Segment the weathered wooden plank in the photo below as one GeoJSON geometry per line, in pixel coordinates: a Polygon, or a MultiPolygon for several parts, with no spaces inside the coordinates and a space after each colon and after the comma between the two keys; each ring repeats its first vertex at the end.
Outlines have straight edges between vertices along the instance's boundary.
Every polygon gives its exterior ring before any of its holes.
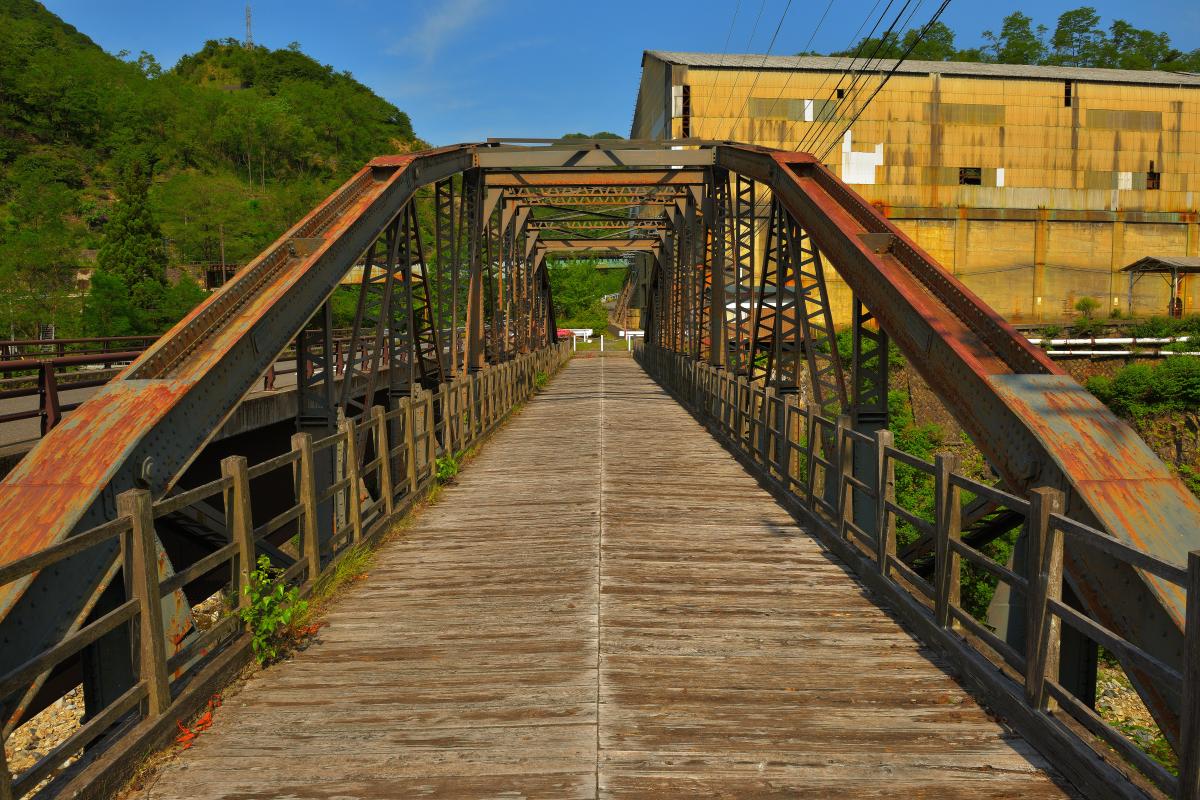
{"type": "Polygon", "coordinates": [[[942,661],[916,641],[691,418],[627,359],[576,361],[496,436],[434,506],[380,553],[369,577],[345,594],[314,641],[289,661],[254,676],[221,710],[216,726],[168,768],[148,796],[161,798],[600,797],[1061,797],[1068,794],[1028,745],[990,717],[957,683],[942,661]]]}

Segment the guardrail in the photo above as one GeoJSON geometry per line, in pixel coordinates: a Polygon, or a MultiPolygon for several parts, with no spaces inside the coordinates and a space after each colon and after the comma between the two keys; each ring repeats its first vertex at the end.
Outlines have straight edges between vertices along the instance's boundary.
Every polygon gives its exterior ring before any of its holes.
{"type": "MultiPolygon", "coordinates": [[[[61,403],[60,392],[103,386],[126,364],[140,356],[144,349],[133,349],[121,351],[103,349],[98,343],[134,343],[134,339],[53,340],[60,351],[63,343],[79,342],[102,348],[70,351],[65,355],[46,357],[34,350],[19,358],[0,362],[0,372],[6,377],[0,380],[0,400],[37,397],[39,402],[35,408],[0,414],[0,424],[35,418],[40,419],[40,435],[44,435],[62,421],[64,413],[76,409],[81,402],[61,403]]],[[[262,377],[262,390],[276,390],[279,376],[296,374],[296,351],[294,345],[281,354],[262,377]]],[[[344,375],[350,356],[350,336],[333,339],[335,375],[344,375]]],[[[357,356],[364,361],[370,350],[365,342],[356,348],[357,356]]],[[[149,337],[143,344],[154,343],[155,337],[149,337]]],[[[6,343],[0,343],[0,353],[6,343]]]]}
{"type": "Polygon", "coordinates": [[[1040,486],[1022,497],[962,475],[956,454],[939,454],[932,463],[897,449],[891,432],[883,429],[870,436],[852,429],[847,416],[831,417],[817,406],[799,406],[796,395],[784,395],[680,354],[638,342],[634,355],[648,372],[690,409],[786,502],[808,522],[811,529],[928,642],[949,655],[990,704],[1091,797],[1145,797],[1130,766],[1170,798],[1200,798],[1200,551],[1191,552],[1187,566],[1168,563],[1065,516],[1062,491],[1040,486]],[[1073,545],[1100,551],[1187,593],[1186,656],[1182,666],[1168,665],[1062,601],[1064,540],[1073,545]],[[1059,651],[1064,624],[1116,654],[1124,664],[1135,663],[1157,679],[1160,690],[1182,696],[1177,776],[1167,770],[1058,682],[1059,651]],[[1026,597],[1025,652],[1019,652],[973,617],[961,603],[961,567],[964,560],[1026,597]],[[1028,540],[1028,558],[1021,575],[964,542],[962,510],[967,493],[1020,514],[1028,540]],[[905,526],[935,542],[936,570],[932,584],[897,557],[897,526],[905,526]],[[905,507],[897,500],[896,472],[908,480],[926,481],[933,487],[934,512],[905,507]]]}
{"type": "MultiPolygon", "coordinates": [[[[155,501],[146,489],[133,489],[118,496],[118,518],[21,559],[0,566],[0,588],[18,582],[73,555],[117,539],[122,543],[120,564],[128,589],[127,600],[0,678],[0,698],[15,697],[57,665],[119,629],[126,626],[134,644],[136,683],[112,704],[85,721],[70,737],[20,775],[11,775],[0,746],[0,800],[22,798],[84,748],[94,748],[96,758],[67,778],[73,787],[103,781],[114,787],[142,754],[165,743],[175,732],[175,721],[186,719],[248,658],[251,640],[231,608],[210,628],[172,644],[164,635],[162,603],[198,580],[227,575],[217,595],[235,598],[239,607],[245,604],[249,574],[266,539],[296,536],[298,554],[279,579],[307,594],[352,546],[376,540],[435,483],[438,454],[461,452],[490,434],[516,406],[534,393],[537,373],[554,373],[570,356],[569,344],[561,343],[405,398],[390,412],[377,406],[364,418],[343,420],[336,433],[315,440],[308,432],[293,435],[290,451],[251,466],[242,455],[221,460],[221,478],[155,501]],[[156,520],[210,501],[220,502],[228,541],[210,554],[168,576],[160,575],[156,520]],[[288,508],[256,524],[253,483],[281,471],[292,475],[293,494],[288,508]],[[333,513],[332,533],[321,542],[317,522],[324,507],[333,513]],[[335,454],[333,470],[317,469],[317,458],[327,450],[335,454]]],[[[16,711],[0,708],[0,724],[16,711]]]]}

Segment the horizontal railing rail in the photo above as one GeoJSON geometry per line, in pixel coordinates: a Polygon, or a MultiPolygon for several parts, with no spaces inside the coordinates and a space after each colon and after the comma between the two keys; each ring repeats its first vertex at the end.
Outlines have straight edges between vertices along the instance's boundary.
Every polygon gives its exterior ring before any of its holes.
{"type": "Polygon", "coordinates": [[[1064,494],[1055,487],[1038,487],[1022,496],[963,474],[957,455],[942,452],[932,463],[897,448],[892,433],[884,428],[870,435],[852,429],[848,417],[830,418],[819,407],[802,405],[797,395],[747,383],[747,379],[667,349],[637,342],[634,353],[639,362],[794,507],[827,542],[916,626],[964,667],[985,694],[1020,722],[1020,730],[1058,764],[1070,758],[1070,775],[1100,796],[1144,796],[1145,780],[1169,797],[1200,798],[1200,551],[1191,553],[1187,566],[1168,563],[1064,515],[1064,494]],[[1064,544],[1096,549],[1187,593],[1186,654],[1183,664],[1166,664],[1065,602],[1062,595],[1064,544]],[[1063,624],[1152,676],[1161,690],[1182,697],[1181,737],[1176,750],[1180,775],[1173,774],[1058,682],[1063,624]],[[1025,646],[1020,651],[976,617],[962,604],[962,573],[966,564],[1025,599],[1024,618],[1009,623],[1023,626],[1025,646]],[[1009,568],[964,541],[963,508],[976,497],[1017,520],[1027,538],[1027,560],[1009,568]],[[934,541],[934,572],[932,581],[897,556],[897,533],[900,526],[934,541]],[[897,474],[932,488],[933,508],[906,507],[896,490],[897,474]],[[1144,777],[1130,781],[1130,766],[1144,777]]]}
{"type": "MultiPolygon", "coordinates": [[[[43,352],[33,348],[19,357],[0,361],[0,401],[37,397],[36,407],[0,413],[0,425],[30,419],[39,419],[42,436],[61,422],[66,413],[79,407],[82,401],[65,403],[61,399],[62,392],[101,387],[106,384],[126,365],[139,357],[145,348],[155,341],[154,337],[130,337],[125,338],[63,340],[35,340],[0,343],[0,357],[5,353],[4,346],[43,344],[51,348],[43,352]],[[108,345],[126,344],[127,350],[94,346],[98,342],[108,345]],[[82,350],[66,349],[71,343],[78,343],[82,350]],[[134,344],[141,345],[138,349],[129,348],[134,344]]],[[[359,375],[370,359],[374,349],[365,342],[352,348],[350,336],[339,336],[332,339],[334,372],[338,376],[345,375],[351,362],[356,362],[359,375]]],[[[297,374],[297,353],[294,345],[282,352],[262,376],[262,391],[278,390],[280,377],[297,374]]],[[[380,353],[379,366],[385,370],[388,365],[388,353],[380,353]]],[[[323,355],[319,347],[315,355],[323,355]]]]}
{"type": "MultiPolygon", "coordinates": [[[[307,593],[351,548],[377,539],[435,483],[438,457],[458,454],[478,444],[535,391],[538,373],[553,374],[570,356],[570,343],[559,343],[403,398],[391,410],[376,406],[357,419],[342,419],[335,432],[317,439],[305,432],[294,434],[289,451],[252,465],[240,455],[222,459],[220,478],[157,500],[141,488],[118,495],[118,518],[0,567],[0,588],[19,582],[81,551],[120,541],[121,554],[110,575],[120,569],[129,592],[126,601],[78,629],[0,678],[0,698],[19,696],[65,660],[124,627],[134,644],[136,683],[115,702],[87,720],[60,745],[16,776],[10,772],[0,747],[0,800],[23,798],[85,748],[105,739],[98,752],[120,752],[123,737],[132,737],[145,727],[114,724],[132,717],[141,721],[187,716],[180,706],[196,707],[204,701],[197,675],[218,657],[234,653],[244,660],[250,644],[237,611],[246,603],[250,574],[269,539],[286,539],[296,557],[278,579],[307,593]],[[195,561],[168,574],[160,572],[156,526],[165,517],[204,505],[222,507],[228,542],[195,561]],[[163,600],[184,594],[194,583],[221,574],[220,589],[208,597],[229,599],[210,628],[192,631],[175,643],[164,634],[163,600]],[[293,491],[286,508],[256,526],[254,482],[279,472],[291,473],[293,491]],[[317,455],[332,453],[332,469],[319,469],[317,455]],[[332,517],[332,529],[323,538],[320,522],[332,517]],[[362,446],[372,454],[368,460],[359,458],[362,446]]],[[[0,724],[11,718],[18,709],[0,707],[0,724]]],[[[142,749],[163,743],[159,741],[138,743],[142,749]]]]}

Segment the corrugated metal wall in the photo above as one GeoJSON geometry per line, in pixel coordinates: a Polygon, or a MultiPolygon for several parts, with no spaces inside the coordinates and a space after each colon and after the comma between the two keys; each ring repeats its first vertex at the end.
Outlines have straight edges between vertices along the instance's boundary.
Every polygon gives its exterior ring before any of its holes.
{"type": "MultiPolygon", "coordinates": [[[[896,74],[843,136],[845,126],[880,82],[877,76],[866,77],[832,115],[831,100],[842,74],[829,72],[669,66],[647,54],[633,135],[639,138],[664,138],[652,123],[655,112],[668,106],[663,96],[666,75],[674,86],[688,85],[691,111],[687,124],[692,136],[743,141],[822,154],[830,167],[1003,314],[1016,321],[1069,319],[1075,302],[1084,295],[1099,299],[1105,307],[1128,311],[1128,280],[1116,270],[1146,255],[1200,255],[1200,87],[1169,87],[1071,81],[1069,94],[1064,80],[896,74]]],[[[1153,277],[1139,281],[1132,308],[1137,315],[1166,312],[1168,285],[1153,277]]],[[[1200,313],[1200,281],[1192,279],[1184,288],[1185,309],[1200,313]]],[[[682,136],[684,122],[675,108],[670,122],[671,138],[682,136]]],[[[837,286],[832,294],[845,300],[839,318],[848,321],[849,294],[837,286]]]]}

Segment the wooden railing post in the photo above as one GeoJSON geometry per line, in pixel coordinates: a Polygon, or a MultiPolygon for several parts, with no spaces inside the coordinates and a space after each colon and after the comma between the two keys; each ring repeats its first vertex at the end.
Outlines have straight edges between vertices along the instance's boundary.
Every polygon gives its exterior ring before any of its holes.
{"type": "Polygon", "coordinates": [[[854,441],[847,433],[852,427],[851,418],[847,415],[839,415],[836,423],[834,449],[837,474],[836,480],[837,502],[836,509],[839,535],[843,538],[849,538],[850,524],[853,520],[853,499],[854,487],[849,478],[853,477],[853,455],[854,441]]]}
{"type": "Polygon", "coordinates": [[[792,488],[792,449],[791,424],[792,416],[791,409],[795,407],[796,401],[796,394],[790,394],[783,395],[778,406],[776,442],[776,451],[779,476],[783,481],[784,489],[790,493],[792,488]]]}
{"type": "Polygon", "coordinates": [[[1064,511],[1064,496],[1061,491],[1047,487],[1036,487],[1029,494],[1030,509],[1027,524],[1027,540],[1026,659],[1025,690],[1027,702],[1039,710],[1046,710],[1049,704],[1045,686],[1045,679],[1058,676],[1061,620],[1047,608],[1049,600],[1061,600],[1063,559],[1063,533],[1052,524],[1050,515],[1064,511]]]}
{"type": "Polygon", "coordinates": [[[352,541],[356,544],[361,540],[362,532],[362,518],[361,495],[359,488],[360,479],[359,470],[359,459],[357,450],[356,425],[354,420],[343,417],[338,425],[345,440],[345,474],[348,481],[348,501],[352,534],[352,541]]]}
{"type": "Polygon", "coordinates": [[[424,419],[427,432],[425,454],[426,452],[426,466],[429,478],[433,478],[436,473],[436,450],[437,446],[436,429],[436,419],[434,413],[433,392],[427,389],[424,393],[424,419]]]}
{"type": "Polygon", "coordinates": [[[736,443],[740,447],[744,444],[746,425],[746,413],[747,409],[744,401],[748,388],[747,379],[743,376],[738,376],[735,389],[736,396],[735,411],[735,427],[734,438],[736,443]]]}
{"type": "Polygon", "coordinates": [[[938,453],[935,460],[935,521],[936,569],[935,616],[938,626],[951,627],[951,607],[960,604],[960,555],[950,546],[950,540],[961,538],[961,490],[951,482],[951,475],[959,466],[959,456],[951,453],[938,453]]]}
{"type": "Polygon", "coordinates": [[[291,441],[293,449],[299,453],[299,460],[296,466],[296,475],[297,497],[303,509],[301,531],[301,550],[306,561],[309,581],[316,582],[321,572],[321,559],[318,530],[318,509],[316,479],[311,434],[303,432],[292,435],[291,441]]]}
{"type": "Polygon", "coordinates": [[[123,566],[126,571],[128,588],[139,605],[137,645],[138,676],[147,686],[147,714],[152,719],[162,715],[170,704],[170,693],[166,662],[166,650],[158,569],[158,554],[151,495],[147,489],[131,489],[118,496],[118,514],[131,518],[131,529],[123,539],[123,566]]]}
{"type": "Polygon", "coordinates": [[[391,515],[394,510],[394,496],[391,453],[387,427],[386,412],[382,406],[372,406],[371,413],[375,435],[375,449],[379,462],[378,473],[379,489],[384,501],[385,514],[391,515]]]}
{"type": "Polygon", "coordinates": [[[401,402],[405,424],[405,441],[406,475],[409,496],[411,497],[417,490],[416,450],[415,431],[415,404],[411,396],[404,398],[401,402]]]}
{"type": "Polygon", "coordinates": [[[1180,753],[1179,796],[1183,798],[1200,798],[1200,550],[1189,552],[1186,593],[1185,644],[1183,671],[1183,690],[1180,731],[1180,753]]]}
{"type": "Polygon", "coordinates": [[[880,429],[875,432],[875,456],[876,526],[876,546],[878,569],[884,577],[890,576],[890,566],[896,555],[896,529],[895,516],[888,511],[887,502],[895,502],[895,486],[894,463],[887,455],[887,448],[894,446],[894,435],[889,429],[880,429]]]}
{"type": "Polygon", "coordinates": [[[758,415],[759,425],[757,440],[757,449],[762,459],[763,466],[768,477],[772,474],[771,464],[772,458],[772,437],[770,431],[771,411],[776,394],[776,387],[766,386],[762,393],[762,407],[758,415]]]}
{"type": "Polygon", "coordinates": [[[249,573],[256,568],[256,549],[254,539],[247,460],[244,456],[228,456],[220,462],[222,475],[231,479],[231,485],[225,494],[226,525],[232,540],[238,546],[238,566],[236,578],[239,608],[248,602],[249,573]]]}
{"type": "Polygon", "coordinates": [[[818,417],[821,409],[811,402],[806,408],[806,436],[807,458],[805,489],[805,501],[810,510],[813,510],[815,479],[817,460],[818,440],[820,436],[818,417]]]}

